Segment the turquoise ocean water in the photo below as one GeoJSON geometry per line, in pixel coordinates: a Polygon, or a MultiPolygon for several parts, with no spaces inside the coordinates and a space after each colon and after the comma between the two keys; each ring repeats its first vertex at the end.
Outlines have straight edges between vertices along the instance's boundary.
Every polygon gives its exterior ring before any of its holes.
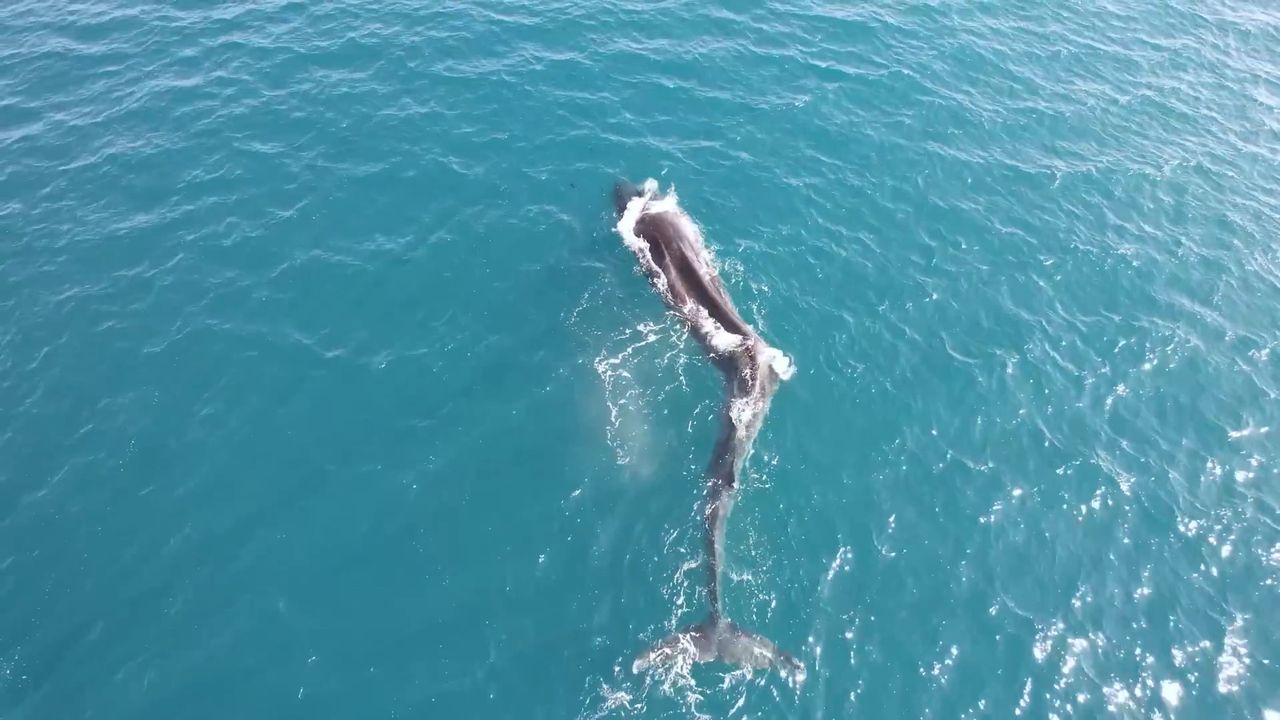
{"type": "Polygon", "coordinates": [[[100,718],[1278,718],[1280,694],[1280,11],[1264,0],[745,2],[172,2],[10,0],[0,6],[0,719],[100,718]],[[775,675],[704,665],[687,677],[631,674],[631,657],[672,628],[703,617],[699,477],[714,437],[720,390],[716,375],[650,290],[612,228],[609,186],[618,175],[671,182],[705,233],[742,312],[799,367],[775,398],[729,529],[728,612],[806,660],[810,679],[797,691],[775,675]]]}

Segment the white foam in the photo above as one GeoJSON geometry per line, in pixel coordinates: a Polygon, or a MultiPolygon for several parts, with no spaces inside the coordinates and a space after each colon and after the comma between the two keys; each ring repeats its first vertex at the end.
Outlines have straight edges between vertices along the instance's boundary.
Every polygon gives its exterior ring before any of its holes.
{"type": "Polygon", "coordinates": [[[1183,688],[1178,682],[1170,680],[1161,681],[1160,688],[1161,698],[1169,709],[1175,708],[1180,704],[1183,693],[1183,688]]]}
{"type": "Polygon", "coordinates": [[[679,212],[678,198],[672,189],[661,198],[650,200],[645,209],[645,214],[656,214],[666,212],[679,212]]]}
{"type": "Polygon", "coordinates": [[[1222,639],[1222,653],[1217,658],[1217,692],[1224,694],[1238,692],[1249,670],[1249,643],[1244,637],[1244,617],[1239,615],[1226,631],[1226,637],[1222,639]]]}
{"type": "Polygon", "coordinates": [[[629,465],[633,471],[643,476],[649,476],[655,467],[647,462],[653,442],[648,430],[647,409],[643,407],[643,397],[629,369],[634,363],[633,355],[645,346],[656,342],[661,338],[658,324],[643,323],[619,338],[628,344],[619,351],[615,348],[603,350],[592,364],[601,381],[605,400],[610,416],[607,430],[608,442],[615,452],[618,465],[629,465]]]}
{"type": "Polygon", "coordinates": [[[790,379],[794,375],[795,367],[793,362],[790,357],[778,349],[770,346],[765,346],[761,353],[762,360],[769,365],[781,380],[785,381],[790,379]]]}
{"type": "Polygon", "coordinates": [[[1223,649],[1217,661],[1217,688],[1220,693],[1227,694],[1239,691],[1243,681],[1247,676],[1248,667],[1250,663],[1247,640],[1244,634],[1244,622],[1245,618],[1241,616],[1236,618],[1228,629],[1224,638],[1223,649]]]}
{"type": "Polygon", "coordinates": [[[645,182],[645,190],[643,194],[631,199],[615,227],[624,243],[637,257],[642,266],[649,274],[663,298],[669,302],[671,298],[665,275],[661,271],[653,260],[648,244],[635,234],[635,225],[646,209],[656,189],[656,183],[650,180],[645,182]]]}
{"type": "Polygon", "coordinates": [[[754,398],[750,397],[734,398],[730,404],[730,418],[733,424],[736,428],[743,429],[747,428],[758,415],[760,410],[760,405],[754,398]]]}
{"type": "Polygon", "coordinates": [[[716,353],[725,353],[736,350],[741,349],[746,341],[745,337],[725,330],[721,324],[713,318],[706,309],[691,302],[684,307],[684,313],[694,324],[698,332],[707,342],[716,353]]]}

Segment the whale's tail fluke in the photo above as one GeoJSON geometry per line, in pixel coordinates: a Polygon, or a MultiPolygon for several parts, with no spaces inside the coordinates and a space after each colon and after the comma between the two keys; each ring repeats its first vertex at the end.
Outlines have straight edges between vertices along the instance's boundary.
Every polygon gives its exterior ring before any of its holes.
{"type": "Polygon", "coordinates": [[[640,672],[654,666],[668,666],[686,670],[694,664],[718,659],[740,667],[765,668],[776,667],[783,675],[796,684],[803,683],[806,671],[803,663],[781,650],[767,638],[742,630],[733,622],[713,619],[685,627],[638,656],[633,663],[632,672],[640,672]]]}

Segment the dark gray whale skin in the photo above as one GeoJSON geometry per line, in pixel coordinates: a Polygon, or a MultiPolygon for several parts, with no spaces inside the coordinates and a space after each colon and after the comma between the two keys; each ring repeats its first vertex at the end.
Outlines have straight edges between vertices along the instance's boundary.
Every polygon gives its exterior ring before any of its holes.
{"type": "Polygon", "coordinates": [[[742,468],[780,382],[790,377],[794,370],[788,357],[765,342],[740,316],[705,250],[699,229],[679,206],[673,194],[660,195],[652,179],[642,188],[624,180],[615,184],[614,204],[619,217],[617,230],[636,255],[644,272],[669,309],[682,318],[725,379],[726,397],[721,414],[720,430],[706,471],[705,517],[709,614],[705,621],[683,628],[635,658],[633,672],[660,664],[704,662],[718,659],[737,665],[761,668],[773,666],[798,683],[804,681],[805,665],[764,637],[744,631],[724,616],[720,591],[726,521],[733,505],[742,468]]]}

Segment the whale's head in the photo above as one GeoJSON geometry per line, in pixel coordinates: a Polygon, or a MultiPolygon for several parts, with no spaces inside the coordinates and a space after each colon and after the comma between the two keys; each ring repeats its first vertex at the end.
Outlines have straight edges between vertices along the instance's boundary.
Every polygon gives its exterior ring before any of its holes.
{"type": "Polygon", "coordinates": [[[651,178],[639,186],[626,179],[619,179],[614,185],[614,204],[617,215],[622,216],[631,200],[635,198],[647,195],[654,199],[660,199],[666,195],[660,192],[657,181],[651,178]]]}
{"type": "Polygon", "coordinates": [[[613,195],[615,210],[620,218],[625,211],[629,202],[634,198],[642,195],[642,190],[629,180],[621,179],[615,183],[613,195]]]}

